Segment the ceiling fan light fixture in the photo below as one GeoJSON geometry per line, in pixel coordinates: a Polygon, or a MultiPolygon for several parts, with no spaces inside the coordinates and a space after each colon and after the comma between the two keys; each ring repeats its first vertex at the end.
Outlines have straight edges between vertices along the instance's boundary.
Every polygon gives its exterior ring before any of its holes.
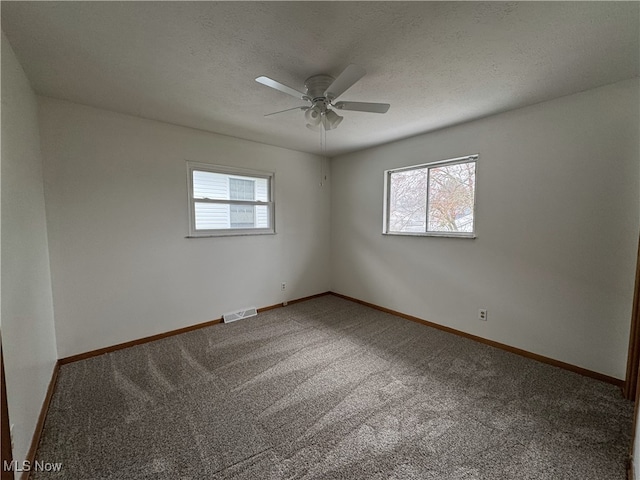
{"type": "Polygon", "coordinates": [[[310,108],[305,111],[305,118],[310,126],[315,126],[319,125],[322,119],[321,116],[321,111],[317,106],[313,106],[315,107],[310,108]]]}
{"type": "Polygon", "coordinates": [[[333,111],[333,110],[329,110],[325,113],[324,120],[324,126],[326,130],[330,130],[335,129],[342,121],[344,119],[333,111]]]}

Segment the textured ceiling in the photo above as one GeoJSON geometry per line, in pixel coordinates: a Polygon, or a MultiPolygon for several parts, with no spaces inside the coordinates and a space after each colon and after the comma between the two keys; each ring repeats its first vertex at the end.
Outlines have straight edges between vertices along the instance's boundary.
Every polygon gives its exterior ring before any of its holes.
{"type": "Polygon", "coordinates": [[[351,62],[366,68],[368,74],[339,99],[392,104],[386,115],[343,111],[344,120],[338,128],[327,133],[326,153],[330,156],[402,138],[639,75],[639,4],[635,2],[486,2],[2,2],[2,27],[38,94],[308,152],[321,153],[320,135],[305,128],[301,110],[264,118],[264,114],[304,104],[254,81],[257,76],[265,75],[302,91],[305,78],[321,72],[335,76],[351,62]]]}

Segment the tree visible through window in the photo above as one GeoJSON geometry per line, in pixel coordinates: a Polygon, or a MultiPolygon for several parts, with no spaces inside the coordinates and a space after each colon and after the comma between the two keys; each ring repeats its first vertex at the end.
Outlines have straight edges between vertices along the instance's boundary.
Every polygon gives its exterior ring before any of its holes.
{"type": "Polygon", "coordinates": [[[477,156],[463,158],[387,171],[385,176],[387,189],[385,229],[385,233],[458,236],[473,237],[475,230],[475,199],[476,165],[477,156]]]}

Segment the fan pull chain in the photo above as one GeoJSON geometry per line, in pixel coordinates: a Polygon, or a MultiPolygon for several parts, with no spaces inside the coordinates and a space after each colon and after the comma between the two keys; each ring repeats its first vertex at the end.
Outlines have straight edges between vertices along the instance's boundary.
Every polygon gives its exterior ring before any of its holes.
{"type": "Polygon", "coordinates": [[[320,181],[319,186],[323,187],[324,183],[323,178],[323,167],[324,157],[326,149],[326,133],[325,129],[324,129],[321,124],[320,133],[320,144],[322,157],[320,163],[320,181]]]}

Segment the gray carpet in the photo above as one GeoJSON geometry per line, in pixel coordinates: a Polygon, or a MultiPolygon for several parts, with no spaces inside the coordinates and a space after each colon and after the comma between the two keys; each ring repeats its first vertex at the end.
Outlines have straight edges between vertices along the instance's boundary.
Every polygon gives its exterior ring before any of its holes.
{"type": "Polygon", "coordinates": [[[323,296],[230,324],[221,324],[98,357],[62,366],[37,456],[40,461],[64,463],[60,474],[36,473],[32,478],[105,479],[466,479],[566,479],[593,480],[624,479],[633,410],[616,387],[386,314],[334,296],[323,296]]]}

